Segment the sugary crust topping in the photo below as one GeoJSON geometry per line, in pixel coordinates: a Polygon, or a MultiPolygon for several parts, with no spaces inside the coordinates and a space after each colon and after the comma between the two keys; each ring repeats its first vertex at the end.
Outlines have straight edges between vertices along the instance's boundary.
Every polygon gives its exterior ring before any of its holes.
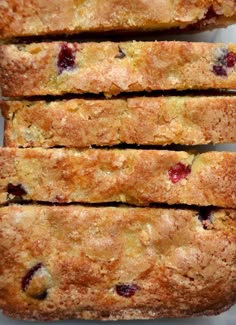
{"type": "Polygon", "coordinates": [[[84,1],[64,0],[56,1],[58,0],[2,0],[0,4],[0,38],[7,38],[19,36],[23,36],[57,34],[72,34],[84,32],[119,31],[123,31],[158,30],[163,29],[192,27],[198,29],[205,29],[221,25],[225,26],[235,22],[236,18],[236,5],[234,0],[229,0],[225,1],[221,0],[216,1],[210,0],[199,1],[179,0],[175,1],[167,0],[137,0],[133,1],[119,0],[88,0],[84,1]]]}
{"type": "MultiPolygon", "coordinates": [[[[0,148],[0,204],[19,201],[40,201],[60,205],[11,205],[0,208],[0,307],[6,315],[27,320],[51,320],[73,318],[113,320],[120,319],[171,317],[184,317],[217,314],[227,309],[236,302],[236,210],[215,209],[210,206],[236,208],[236,153],[224,152],[210,152],[197,155],[185,152],[149,150],[57,149],[30,149],[0,148]],[[62,204],[72,202],[94,203],[119,202],[147,206],[153,203],[183,204],[205,206],[198,209],[109,207],[98,207],[62,204]]],[[[103,93],[108,97],[124,92],[131,92],[176,89],[236,89],[236,45],[176,42],[70,43],[53,42],[24,45],[0,45],[0,78],[3,96],[22,96],[103,93]]],[[[4,103],[6,145],[14,147],[50,146],[85,147],[93,145],[113,145],[123,143],[155,145],[223,143],[236,141],[236,98],[222,97],[192,97],[136,98],[116,100],[81,100],[55,101],[51,103],[18,101],[4,103]]],[[[0,39],[9,39],[13,37],[62,34],[78,34],[84,32],[160,30],[174,28],[208,29],[214,26],[226,26],[236,21],[236,2],[232,0],[223,1],[151,0],[86,0],[1,0],[0,5],[0,39]]]]}
{"type": "Polygon", "coordinates": [[[103,146],[111,146],[123,143],[131,144],[154,145],[182,144],[187,145],[194,145],[212,143],[229,143],[236,142],[236,97],[232,96],[215,97],[143,97],[108,100],[91,100],[75,99],[49,102],[41,101],[34,102],[24,101],[9,101],[2,104],[3,112],[6,120],[5,125],[5,145],[13,147],[52,147],[56,146],[77,147],[88,147],[92,145],[103,146]]]}
{"type": "Polygon", "coordinates": [[[63,203],[68,202],[85,202],[89,203],[110,202],[126,202],[139,205],[148,205],[154,202],[173,204],[193,204],[206,206],[210,205],[236,208],[236,153],[224,152],[212,152],[196,155],[183,152],[148,150],[114,150],[92,149],[85,150],[49,149],[19,149],[1,148],[0,163],[0,202],[3,203],[16,197],[7,191],[9,183],[23,188],[26,193],[21,198],[25,200],[31,200],[63,203]],[[172,171],[180,163],[190,171],[184,175],[181,168],[173,176],[179,180],[173,182],[172,171]]]}
{"type": "MultiPolygon", "coordinates": [[[[60,95],[67,93],[104,93],[109,96],[118,94],[122,92],[143,91],[177,89],[177,90],[219,88],[236,89],[236,62],[228,66],[223,62],[226,54],[234,55],[236,51],[236,45],[231,44],[227,45],[223,44],[179,42],[134,42],[114,43],[110,42],[94,43],[71,43],[54,42],[25,45],[0,45],[0,79],[2,83],[2,91],[4,96],[60,95]],[[60,68],[58,61],[65,46],[69,49],[65,52],[73,53],[74,66],[66,66],[63,62],[63,69],[60,68]],[[226,72],[222,75],[217,73],[214,67],[219,65],[219,60],[226,72]],[[125,53],[125,57],[120,58],[120,50],[125,53]]],[[[65,58],[64,62],[71,62],[69,58],[65,58]]]]}
{"type": "Polygon", "coordinates": [[[214,314],[226,309],[236,301],[236,214],[235,210],[213,210],[212,215],[212,229],[204,229],[198,217],[198,211],[192,210],[147,208],[103,207],[96,208],[76,206],[16,206],[0,208],[0,251],[1,255],[0,276],[0,307],[5,314],[24,319],[48,320],[70,318],[130,319],[134,318],[179,317],[214,314]],[[22,289],[22,280],[30,272],[29,291],[22,289]],[[39,300],[36,292],[44,288],[48,295],[39,300]],[[128,290],[132,290],[132,295],[128,294],[128,290]]]}

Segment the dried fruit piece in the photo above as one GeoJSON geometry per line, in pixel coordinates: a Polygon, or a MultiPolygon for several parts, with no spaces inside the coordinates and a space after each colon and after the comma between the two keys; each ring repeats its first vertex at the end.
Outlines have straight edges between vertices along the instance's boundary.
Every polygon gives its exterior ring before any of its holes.
{"type": "Polygon", "coordinates": [[[226,66],[229,68],[231,68],[235,66],[236,62],[236,53],[232,52],[228,52],[230,53],[227,53],[225,60],[226,60],[226,66]]]}
{"type": "Polygon", "coordinates": [[[62,44],[60,52],[58,56],[58,63],[57,61],[58,70],[60,74],[64,71],[72,70],[75,66],[75,56],[74,49],[73,49],[67,45],[69,44],[63,43],[65,44],[62,44]]]}
{"type": "Polygon", "coordinates": [[[7,190],[8,194],[14,195],[14,196],[18,197],[22,197],[22,196],[27,194],[27,193],[24,188],[21,184],[15,185],[14,185],[11,183],[9,183],[7,187],[7,190]]]}
{"type": "Polygon", "coordinates": [[[203,226],[203,228],[207,230],[207,229],[211,228],[212,222],[211,215],[212,217],[212,208],[210,207],[203,207],[205,208],[200,208],[199,213],[198,211],[198,216],[199,222],[200,220],[203,226]]]}
{"type": "Polygon", "coordinates": [[[222,51],[222,55],[219,57],[218,58],[217,63],[213,65],[213,72],[218,76],[227,76],[228,74],[227,68],[228,69],[233,68],[236,64],[236,53],[232,52],[228,52],[227,50],[223,49],[222,51]]]}
{"type": "Polygon", "coordinates": [[[214,73],[218,76],[227,76],[227,73],[226,68],[220,65],[214,65],[213,68],[214,73]]]}
{"type": "Polygon", "coordinates": [[[214,23],[214,22],[220,15],[217,14],[214,9],[212,5],[211,7],[209,7],[204,16],[202,19],[192,25],[194,28],[195,29],[200,29],[198,30],[204,29],[208,26],[214,23]]]}
{"type": "Polygon", "coordinates": [[[116,285],[116,290],[117,294],[123,297],[128,298],[132,297],[136,292],[139,288],[137,285],[133,284],[118,284],[120,285],[116,285]]]}
{"type": "Polygon", "coordinates": [[[118,46],[118,50],[119,52],[115,57],[115,58],[124,59],[122,58],[126,57],[126,55],[122,49],[121,50],[120,46],[118,46]]]}
{"type": "Polygon", "coordinates": [[[22,279],[22,281],[21,286],[23,291],[25,292],[28,286],[34,275],[39,269],[43,267],[43,264],[42,263],[38,263],[29,270],[22,279]]]}
{"type": "Polygon", "coordinates": [[[204,20],[209,20],[213,18],[215,18],[219,16],[215,11],[212,5],[208,10],[205,15],[204,20]]]}
{"type": "Polygon", "coordinates": [[[39,300],[43,300],[47,298],[48,294],[48,289],[50,285],[51,277],[50,275],[42,263],[38,263],[29,270],[22,279],[21,285],[22,291],[26,293],[29,297],[39,300]]]}
{"type": "Polygon", "coordinates": [[[187,177],[191,172],[191,166],[189,165],[184,165],[183,163],[179,162],[179,163],[169,169],[168,174],[169,172],[169,177],[172,183],[174,184],[178,182],[182,179],[187,177]]]}

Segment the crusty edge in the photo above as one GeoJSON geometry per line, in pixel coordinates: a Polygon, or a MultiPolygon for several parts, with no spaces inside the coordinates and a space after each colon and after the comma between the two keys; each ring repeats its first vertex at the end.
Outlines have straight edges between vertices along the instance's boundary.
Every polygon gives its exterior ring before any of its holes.
{"type": "Polygon", "coordinates": [[[43,101],[30,102],[26,101],[7,101],[2,104],[2,108],[5,119],[5,144],[10,147],[52,147],[59,146],[83,148],[93,145],[100,146],[110,146],[123,143],[145,145],[168,145],[172,144],[195,145],[213,143],[230,143],[236,140],[236,97],[223,96],[217,97],[210,97],[199,96],[195,97],[153,97],[147,98],[143,97],[125,98],[121,100],[87,100],[75,99],[50,103],[43,101]],[[38,132],[28,129],[27,139],[25,135],[26,127],[33,122],[38,132]],[[209,108],[204,119],[200,117],[207,107],[209,108]],[[41,123],[40,115],[44,116],[43,127],[41,123]],[[66,127],[63,122],[64,117],[67,121],[66,127]],[[82,108],[82,118],[79,113],[82,108]],[[70,137],[73,131],[75,137],[70,137]],[[178,118],[174,118],[179,111],[178,118]],[[104,128],[105,133],[100,135],[104,128]]]}
{"type": "Polygon", "coordinates": [[[232,208],[236,207],[235,169],[236,153],[230,152],[212,152],[195,155],[184,152],[127,149],[127,150],[85,149],[77,152],[69,149],[44,149],[40,148],[28,149],[2,148],[0,158],[2,165],[0,181],[1,190],[0,194],[2,204],[10,199],[6,188],[8,183],[19,184],[26,187],[25,200],[30,200],[66,203],[71,202],[97,203],[106,202],[121,202],[144,206],[148,206],[153,203],[212,205],[232,208]],[[185,177],[175,183],[171,181],[169,173],[172,168],[180,162],[191,169],[185,177]],[[43,167],[47,169],[47,176],[42,175],[40,184],[32,181],[43,167]],[[66,165],[66,171],[59,174],[54,171],[53,165],[59,170],[64,170],[66,165]],[[46,188],[47,178],[51,176],[50,188],[46,188]],[[60,183],[67,184],[65,188],[57,187],[60,183]],[[44,185],[47,190],[47,195],[43,190],[44,185]],[[107,178],[106,170],[110,171],[107,178]],[[196,198],[196,192],[197,188],[199,192],[196,198]],[[99,192],[96,190],[99,183],[99,192]],[[156,187],[158,181],[160,186],[156,187]],[[82,183],[82,187],[77,186],[82,183]]]}
{"type": "Polygon", "coordinates": [[[85,93],[104,94],[108,97],[122,93],[143,91],[162,90],[207,89],[211,88],[218,89],[236,89],[236,66],[224,71],[227,75],[222,76],[215,72],[214,68],[221,56],[228,52],[236,52],[236,44],[219,44],[180,42],[130,42],[116,43],[112,42],[94,43],[70,43],[55,42],[51,43],[39,43],[21,47],[14,45],[0,45],[0,78],[2,82],[2,92],[4,96],[13,97],[45,95],[62,95],[66,93],[73,93],[80,94],[85,93]],[[75,53],[75,64],[73,68],[60,73],[57,63],[57,59],[65,45],[75,53]],[[126,57],[121,59],[117,58],[119,46],[127,53],[126,57]],[[157,62],[156,55],[160,56],[157,62]]]}
{"type": "Polygon", "coordinates": [[[70,314],[69,310],[66,316],[64,312],[62,313],[57,313],[50,315],[46,314],[44,315],[41,313],[32,315],[30,312],[17,313],[9,311],[6,309],[3,310],[3,314],[8,317],[13,319],[29,321],[54,321],[70,319],[98,320],[105,321],[131,320],[145,320],[152,319],[175,318],[193,318],[207,316],[216,316],[222,313],[227,311],[234,305],[235,301],[231,301],[225,306],[217,310],[214,309],[192,314],[190,313],[178,312],[174,314],[170,315],[169,313],[163,313],[157,310],[148,309],[134,309],[123,309],[118,311],[110,312],[98,310],[87,310],[79,311],[75,314],[70,314]]]}
{"type": "MultiPolygon", "coordinates": [[[[35,10],[37,14],[32,13],[32,5],[29,0],[29,6],[25,9],[20,3],[14,9],[14,1],[11,8],[10,4],[0,7],[0,38],[6,38],[35,35],[72,34],[86,32],[123,31],[162,30],[174,28],[180,28],[184,29],[189,26],[197,30],[204,30],[219,26],[226,26],[235,22],[235,13],[236,9],[233,0],[229,0],[226,6],[222,5],[222,0],[215,5],[213,1],[201,1],[201,5],[188,5],[187,1],[177,2],[176,6],[164,7],[164,14],[156,15],[151,12],[157,12],[159,8],[158,4],[148,3],[148,1],[138,2],[135,10],[130,4],[123,2],[119,7],[115,1],[111,1],[110,7],[107,7],[105,13],[99,10],[97,1],[90,2],[90,5],[86,6],[75,4],[75,10],[78,10],[85,18],[85,22],[77,18],[69,11],[64,11],[58,10],[57,15],[53,15],[52,7],[48,7],[47,14],[52,16],[50,23],[42,23],[43,12],[36,5],[35,10]],[[207,10],[213,11],[217,10],[221,13],[207,17],[207,10]],[[35,16],[35,22],[31,29],[27,28],[35,16]],[[144,13],[141,19],[137,14],[137,9],[144,13]],[[93,20],[89,19],[89,12],[93,12],[93,20]],[[116,19],[112,20],[112,13],[115,13],[116,19]],[[195,14],[194,10],[201,10],[195,14]],[[58,25],[58,17],[61,21],[58,25]],[[185,11],[181,10],[184,6],[185,11]]],[[[45,5],[43,1],[42,6],[45,5]]]]}
{"type": "Polygon", "coordinates": [[[0,101],[0,107],[2,114],[2,115],[4,119],[4,126],[3,135],[4,133],[3,142],[3,146],[5,147],[9,146],[10,147],[15,144],[11,140],[11,124],[9,118],[9,114],[10,108],[7,102],[3,101],[0,101]]]}
{"type": "Polygon", "coordinates": [[[204,315],[214,315],[226,310],[236,301],[235,282],[235,245],[236,215],[235,210],[216,209],[211,222],[207,224],[199,221],[199,209],[173,209],[114,207],[50,206],[31,205],[23,206],[18,204],[2,208],[0,212],[1,228],[1,244],[3,273],[1,278],[2,290],[0,298],[0,306],[6,315],[16,318],[32,320],[51,320],[77,318],[110,320],[127,319],[141,319],[170,317],[194,317],[204,315]],[[41,260],[45,267],[44,275],[51,275],[49,282],[44,282],[42,289],[48,290],[48,295],[43,299],[38,300],[20,286],[18,280],[25,274],[25,270],[41,260]],[[122,283],[122,272],[131,266],[133,262],[142,269],[131,270],[126,281],[137,284],[141,288],[137,292],[137,297],[122,297],[115,288],[117,283],[122,283]],[[93,242],[95,229],[101,231],[97,241],[108,243],[105,238],[113,238],[117,256],[110,252],[104,261],[99,252],[89,250],[99,242],[93,242]],[[126,248],[135,248],[138,241],[129,241],[131,228],[144,246],[144,250],[133,251],[134,255],[126,255],[126,248]],[[153,266],[143,273],[142,264],[145,260],[148,265],[153,251],[153,266]],[[67,270],[80,271],[74,283],[67,270]],[[29,238],[27,233],[33,224],[37,225],[29,238]],[[12,247],[11,238],[17,238],[18,246],[12,247]],[[122,264],[110,264],[107,259],[111,261],[115,258],[122,264]],[[83,270],[90,270],[88,277],[84,279],[83,270]],[[78,238],[75,233],[77,228],[82,232],[78,238]],[[210,261],[219,268],[215,269],[209,265],[210,261]],[[168,285],[172,278],[175,289],[173,293],[172,284],[168,285]],[[104,272],[97,274],[100,267],[104,267],[104,272]],[[184,247],[189,248],[187,255],[183,252],[184,247]],[[136,264],[136,253],[140,258],[138,264],[136,264]],[[173,244],[174,251],[172,256],[170,248],[173,244]],[[114,272],[114,279],[107,271],[114,272]],[[78,247],[76,238],[82,241],[78,247]],[[161,242],[156,246],[159,235],[161,242]],[[86,260],[81,252],[87,253],[86,260]],[[86,283],[87,290],[81,290],[86,283]],[[74,258],[69,255],[72,249],[74,258]],[[7,263],[10,256],[12,263],[7,263]],[[174,275],[181,275],[176,279],[174,275]],[[184,229],[186,235],[182,236],[184,229]],[[23,250],[24,254],[18,255],[23,250]],[[219,243],[220,247],[215,246],[219,243]]]}

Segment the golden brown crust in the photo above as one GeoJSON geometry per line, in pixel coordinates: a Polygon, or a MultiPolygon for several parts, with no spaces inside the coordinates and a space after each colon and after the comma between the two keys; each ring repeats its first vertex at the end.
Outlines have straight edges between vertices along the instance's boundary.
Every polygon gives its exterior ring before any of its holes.
{"type": "Polygon", "coordinates": [[[8,206],[0,209],[0,251],[1,255],[0,268],[0,307],[5,314],[14,318],[48,320],[74,318],[97,319],[122,319],[176,317],[190,317],[216,314],[228,308],[236,302],[236,210],[220,210],[211,212],[210,228],[204,229],[199,219],[199,213],[193,210],[145,208],[105,207],[98,208],[74,206],[61,207],[55,206],[8,206]],[[128,285],[135,287],[132,297],[119,296],[117,285],[128,285]],[[31,276],[25,288],[25,276],[32,268],[37,269],[31,276]],[[45,291],[44,299],[32,298],[45,291]]]}
{"type": "Polygon", "coordinates": [[[236,153],[224,152],[212,152],[196,155],[184,152],[149,150],[116,150],[92,149],[84,150],[54,149],[26,149],[0,148],[0,202],[2,203],[14,198],[13,193],[21,189],[23,199],[28,200],[55,202],[84,202],[88,203],[119,202],[126,202],[138,205],[148,205],[153,202],[173,204],[182,204],[209,205],[236,208],[236,153]],[[10,184],[18,187],[14,189],[10,184]]]}
{"type": "Polygon", "coordinates": [[[204,29],[221,25],[226,26],[236,21],[236,5],[234,0],[225,1],[221,0],[216,1],[208,0],[199,1],[179,0],[175,1],[167,0],[137,0],[133,1],[119,0],[88,0],[84,1],[66,0],[49,0],[2,0],[0,4],[0,38],[6,38],[23,36],[59,34],[77,34],[83,32],[124,31],[130,31],[157,30],[191,26],[204,29]]]}
{"type": "Polygon", "coordinates": [[[141,97],[116,100],[90,100],[76,99],[50,102],[40,101],[35,102],[23,101],[9,101],[2,104],[3,113],[5,117],[5,145],[12,147],[53,147],[57,146],[74,147],[88,147],[92,145],[103,146],[111,146],[123,143],[145,145],[164,145],[173,144],[193,145],[213,143],[229,143],[236,142],[236,97],[201,97],[141,97]]]}
{"type": "Polygon", "coordinates": [[[3,95],[8,96],[60,95],[67,93],[104,93],[109,96],[118,94],[122,92],[143,91],[177,89],[177,90],[219,88],[236,89],[236,65],[235,61],[236,51],[236,45],[181,42],[132,42],[114,43],[110,42],[94,43],[71,43],[54,42],[25,45],[0,45],[0,77],[3,95]],[[230,53],[231,57],[229,63],[226,56],[230,53]]]}

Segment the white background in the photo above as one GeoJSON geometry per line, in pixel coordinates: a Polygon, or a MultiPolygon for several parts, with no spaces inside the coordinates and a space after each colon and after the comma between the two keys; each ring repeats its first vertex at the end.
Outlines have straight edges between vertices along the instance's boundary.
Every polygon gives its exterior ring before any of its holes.
{"type": "MultiPolygon", "coordinates": [[[[135,325],[149,325],[153,324],[162,325],[236,325],[236,306],[227,312],[216,317],[200,318],[196,319],[176,320],[161,320],[139,321],[123,321],[122,324],[127,324],[131,322],[135,322],[135,325]]],[[[236,26],[232,27],[232,26],[226,29],[222,29],[217,31],[201,33],[201,34],[164,37],[166,36],[158,37],[158,39],[173,39],[193,41],[223,42],[225,43],[232,42],[236,43],[236,26]]],[[[95,325],[100,322],[90,321],[80,321],[76,320],[76,321],[50,322],[51,324],[67,325],[65,324],[95,325]]],[[[17,321],[11,320],[6,318],[0,314],[0,325],[22,325],[28,323],[21,321],[17,321]]],[[[232,145],[222,145],[215,147],[219,150],[225,150],[236,151],[236,144],[232,145]]],[[[0,116],[0,141],[2,144],[3,132],[3,120],[0,116]]],[[[38,322],[34,324],[42,324],[44,323],[38,322]]],[[[118,325],[122,322],[116,322],[117,325],[118,325]]],[[[106,322],[107,325],[112,322],[106,322]]],[[[212,146],[210,149],[212,150],[212,146]]]]}

